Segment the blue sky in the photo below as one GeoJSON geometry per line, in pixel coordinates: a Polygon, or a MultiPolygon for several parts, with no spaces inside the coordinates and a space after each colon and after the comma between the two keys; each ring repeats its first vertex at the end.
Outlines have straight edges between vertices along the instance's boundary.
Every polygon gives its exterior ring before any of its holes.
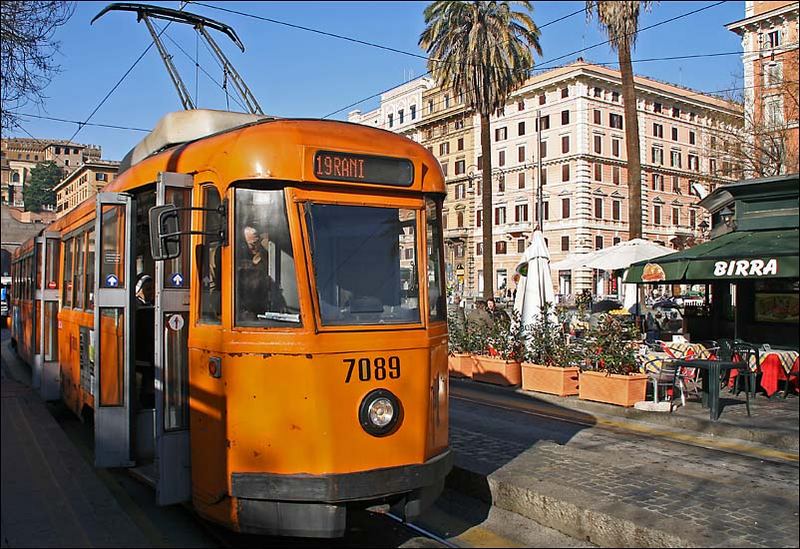
{"type": "MultiPolygon", "coordinates": [[[[345,41],[190,3],[185,9],[232,25],[247,49],[243,54],[224,35],[214,34],[218,42],[255,95],[266,113],[286,117],[322,117],[426,72],[424,59],[345,41]]],[[[78,2],[75,14],[55,35],[61,42],[61,70],[44,93],[49,97],[42,110],[29,105],[23,112],[69,120],[85,120],[152,41],[144,23],[137,23],[135,13],[110,12],[90,26],[90,21],[108,2],[78,2]]],[[[208,4],[338,34],[421,55],[417,40],[424,26],[423,13],[426,2],[212,2],[208,4]]],[[[633,60],[741,51],[740,39],[723,25],[744,17],[744,1],[731,1],[640,33],[633,60]]],[[[90,122],[150,129],[164,113],[183,108],[154,46],[92,118],[90,122]]],[[[740,55],[635,63],[635,72],[703,91],[728,89],[742,74],[740,55]]],[[[172,24],[163,38],[193,98],[197,89],[200,108],[227,108],[223,91],[202,72],[195,78],[194,58],[197,46],[194,30],[185,25],[172,24]],[[190,57],[185,56],[171,40],[175,41],[190,57]]],[[[577,55],[551,63],[547,61],[606,40],[596,24],[581,13],[542,29],[542,56],[536,58],[536,65],[553,66],[573,60],[577,55]]],[[[84,126],[74,141],[102,145],[104,158],[118,160],[144,136],[143,132],[84,126]]],[[[77,128],[75,124],[28,118],[13,135],[69,139],[77,128]]],[[[696,2],[662,1],[641,19],[641,28],[716,3],[712,1],[696,2]]],[[[585,2],[534,2],[534,19],[539,26],[581,9],[585,2]]],[[[577,54],[592,62],[614,62],[617,56],[605,45],[577,54]]],[[[223,73],[201,43],[199,47],[199,64],[219,83],[223,73]]],[[[378,104],[374,98],[331,117],[342,119],[353,109],[369,110],[378,104]]],[[[178,2],[157,2],[162,6],[178,9],[178,2]]]]}

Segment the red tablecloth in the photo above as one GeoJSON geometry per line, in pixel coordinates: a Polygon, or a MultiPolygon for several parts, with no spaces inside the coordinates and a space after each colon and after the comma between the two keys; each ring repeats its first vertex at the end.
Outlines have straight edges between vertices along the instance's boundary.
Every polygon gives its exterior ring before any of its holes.
{"type": "MultiPolygon", "coordinates": [[[[772,396],[778,390],[780,382],[786,380],[787,376],[794,377],[793,390],[798,387],[798,375],[800,375],[800,357],[796,358],[789,372],[787,372],[778,355],[774,353],[767,353],[761,360],[760,368],[762,373],[760,384],[768,396],[772,396]]],[[[732,388],[739,370],[733,369],[730,373],[728,386],[732,388]]]]}

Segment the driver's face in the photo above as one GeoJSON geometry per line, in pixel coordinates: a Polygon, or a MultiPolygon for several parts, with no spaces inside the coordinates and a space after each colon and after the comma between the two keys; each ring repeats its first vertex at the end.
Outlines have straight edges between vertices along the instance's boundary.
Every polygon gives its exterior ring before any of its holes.
{"type": "Polygon", "coordinates": [[[256,251],[259,240],[259,237],[257,232],[254,229],[247,227],[244,232],[245,240],[249,249],[252,251],[256,251]]]}

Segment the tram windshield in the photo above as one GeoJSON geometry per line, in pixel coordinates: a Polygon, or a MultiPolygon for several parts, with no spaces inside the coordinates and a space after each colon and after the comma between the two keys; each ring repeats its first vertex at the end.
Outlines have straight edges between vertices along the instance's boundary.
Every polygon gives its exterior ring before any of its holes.
{"type": "Polygon", "coordinates": [[[289,232],[284,190],[254,190],[241,188],[236,190],[235,209],[236,224],[235,243],[235,273],[236,293],[235,324],[239,326],[269,326],[300,323],[300,311],[293,253],[289,232]]]}
{"type": "Polygon", "coordinates": [[[420,323],[416,210],[382,207],[351,206],[309,203],[306,208],[306,219],[310,234],[311,250],[322,325],[362,325],[420,323]]]}

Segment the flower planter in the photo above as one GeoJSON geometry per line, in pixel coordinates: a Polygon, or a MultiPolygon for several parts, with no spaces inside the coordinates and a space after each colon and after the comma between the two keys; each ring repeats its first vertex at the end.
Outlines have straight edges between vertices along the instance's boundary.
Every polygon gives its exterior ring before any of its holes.
{"type": "Polygon", "coordinates": [[[550,367],[529,363],[522,363],[521,367],[522,379],[522,389],[530,391],[534,391],[563,396],[577,395],[579,392],[578,388],[579,372],[579,367],[562,367],[554,366],[550,367]]]}
{"type": "Polygon", "coordinates": [[[579,377],[579,399],[589,400],[608,403],[627,407],[631,407],[637,402],[645,400],[647,381],[647,376],[642,374],[626,375],[607,374],[603,372],[593,371],[582,371],[579,377]]]}
{"type": "Polygon", "coordinates": [[[473,355],[461,353],[450,354],[448,358],[449,374],[454,377],[462,377],[473,378],[474,360],[473,355]]]}
{"type": "Polygon", "coordinates": [[[520,385],[521,381],[521,366],[519,362],[505,360],[476,354],[474,363],[473,380],[505,386],[513,386],[520,385]]]}

